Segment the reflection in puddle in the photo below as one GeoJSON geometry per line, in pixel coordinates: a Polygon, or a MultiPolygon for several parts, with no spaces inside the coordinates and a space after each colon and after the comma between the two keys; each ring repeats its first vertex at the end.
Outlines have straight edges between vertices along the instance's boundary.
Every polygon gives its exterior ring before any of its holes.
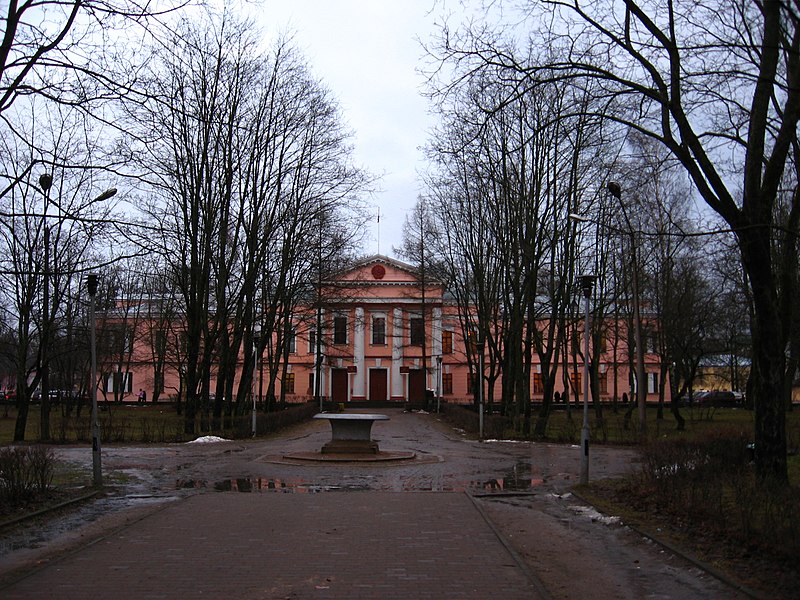
{"type": "MultiPolygon", "coordinates": [[[[369,490],[370,486],[363,484],[329,485],[314,484],[309,482],[297,479],[286,480],[270,478],[234,478],[213,483],[214,491],[227,492],[257,493],[266,492],[305,493],[315,493],[331,491],[364,491],[369,490]]],[[[205,481],[201,484],[194,487],[206,487],[205,481]]]]}
{"type": "Polygon", "coordinates": [[[527,480],[517,479],[509,480],[505,479],[495,479],[479,482],[471,482],[468,488],[472,491],[491,492],[527,492],[532,491],[534,487],[544,484],[544,479],[540,478],[536,479],[525,479],[527,480]]]}
{"type": "Polygon", "coordinates": [[[468,491],[485,493],[532,492],[534,488],[545,483],[545,477],[538,473],[534,475],[531,464],[527,462],[518,462],[501,478],[494,478],[470,481],[464,488],[468,491]]]}
{"type": "Polygon", "coordinates": [[[324,484],[312,482],[301,478],[271,478],[261,477],[231,478],[215,482],[192,479],[177,479],[175,489],[212,489],[219,492],[261,493],[266,492],[298,493],[305,494],[336,491],[359,491],[378,490],[487,493],[530,493],[535,488],[545,483],[546,479],[539,473],[533,474],[531,465],[522,462],[515,465],[501,477],[477,477],[465,480],[431,477],[412,477],[386,481],[370,477],[349,481],[324,484]]]}

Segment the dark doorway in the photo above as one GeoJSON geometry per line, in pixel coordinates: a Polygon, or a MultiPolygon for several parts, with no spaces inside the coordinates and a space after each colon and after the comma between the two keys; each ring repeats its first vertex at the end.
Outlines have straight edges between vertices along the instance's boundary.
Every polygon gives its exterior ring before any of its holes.
{"type": "Polygon", "coordinates": [[[425,371],[422,369],[413,369],[409,371],[409,378],[408,401],[415,404],[424,404],[425,400],[425,371]]]}
{"type": "Polygon", "coordinates": [[[387,369],[381,368],[374,368],[369,370],[369,400],[372,402],[384,402],[387,400],[388,380],[387,369]]]}
{"type": "Polygon", "coordinates": [[[348,401],[348,385],[349,379],[347,369],[336,368],[332,370],[332,395],[331,400],[335,403],[344,403],[348,401]]]}

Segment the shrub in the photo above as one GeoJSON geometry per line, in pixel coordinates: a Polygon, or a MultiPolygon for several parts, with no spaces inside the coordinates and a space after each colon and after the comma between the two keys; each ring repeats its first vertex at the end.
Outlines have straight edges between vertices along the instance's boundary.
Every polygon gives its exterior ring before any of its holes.
{"type": "Polygon", "coordinates": [[[29,447],[8,447],[0,449],[0,500],[11,505],[23,503],[38,494],[46,492],[50,487],[53,478],[55,459],[52,449],[42,446],[31,446],[29,447]]]}
{"type": "Polygon", "coordinates": [[[725,428],[708,431],[693,439],[668,439],[652,442],[644,448],[640,472],[631,481],[631,491],[650,510],[671,514],[678,520],[705,527],[727,538],[758,547],[770,547],[780,555],[795,556],[800,550],[800,529],[796,517],[800,509],[800,503],[795,490],[783,484],[757,480],[752,467],[747,435],[740,430],[725,428]]]}

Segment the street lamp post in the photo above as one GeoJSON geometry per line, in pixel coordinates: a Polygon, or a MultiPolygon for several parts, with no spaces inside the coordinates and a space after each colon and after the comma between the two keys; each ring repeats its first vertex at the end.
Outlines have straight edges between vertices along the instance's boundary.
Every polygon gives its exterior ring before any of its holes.
{"type": "Polygon", "coordinates": [[[581,285],[584,298],[585,308],[584,341],[583,393],[583,420],[581,438],[581,462],[580,483],[584,485],[588,484],[589,478],[589,437],[590,433],[588,415],[589,377],[589,352],[590,320],[589,306],[595,279],[595,275],[583,275],[581,278],[581,285]]]}
{"type": "Polygon", "coordinates": [[[88,290],[90,301],[90,346],[91,360],[90,383],[89,387],[92,401],[91,419],[93,478],[94,485],[98,487],[102,486],[100,431],[97,401],[97,381],[95,325],[95,300],[98,282],[96,274],[89,274],[87,278],[88,290]]]}
{"type": "Polygon", "coordinates": [[[477,383],[479,396],[479,439],[483,441],[484,435],[484,395],[483,384],[484,362],[484,348],[483,339],[479,344],[479,350],[478,365],[479,371],[477,379],[477,383]]]}
{"type": "Polygon", "coordinates": [[[436,357],[437,365],[437,408],[436,412],[439,413],[440,412],[441,402],[443,377],[442,373],[442,369],[443,357],[440,355],[436,357]]]}
{"type": "Polygon", "coordinates": [[[49,439],[49,414],[50,410],[49,397],[49,349],[51,328],[50,317],[51,313],[50,304],[50,228],[47,223],[47,214],[50,201],[49,194],[52,184],[52,176],[48,173],[43,173],[38,179],[40,187],[44,195],[43,225],[44,247],[43,281],[42,296],[43,307],[42,316],[41,343],[40,363],[41,367],[41,403],[40,426],[42,439],[49,439]]]}
{"type": "MultiPolygon", "coordinates": [[[[49,193],[53,183],[53,176],[45,171],[37,179],[45,201],[42,217],[43,221],[44,249],[43,290],[43,310],[41,368],[41,432],[43,439],[49,439],[50,388],[49,375],[49,346],[52,333],[53,318],[56,312],[55,307],[51,305],[50,292],[51,276],[58,276],[51,268],[50,227],[47,223],[50,200],[49,193]]],[[[95,485],[102,485],[102,478],[100,466],[100,452],[99,429],[96,406],[96,392],[93,392],[93,453],[94,481],[95,485]]],[[[87,280],[92,301],[91,311],[92,323],[91,339],[93,356],[93,361],[96,361],[94,335],[94,313],[95,307],[94,298],[97,288],[97,275],[90,274],[87,280]]],[[[102,202],[116,195],[117,188],[109,188],[94,198],[91,202],[102,202]]],[[[60,225],[62,216],[60,198],[55,204],[59,212],[56,216],[60,225]]],[[[96,364],[94,364],[92,374],[92,390],[96,389],[96,364]]]]}
{"type": "Polygon", "coordinates": [[[257,422],[256,401],[257,391],[256,380],[258,369],[258,353],[261,329],[259,325],[254,325],[253,330],[253,337],[254,359],[253,363],[252,402],[252,436],[256,437],[257,422]]]}

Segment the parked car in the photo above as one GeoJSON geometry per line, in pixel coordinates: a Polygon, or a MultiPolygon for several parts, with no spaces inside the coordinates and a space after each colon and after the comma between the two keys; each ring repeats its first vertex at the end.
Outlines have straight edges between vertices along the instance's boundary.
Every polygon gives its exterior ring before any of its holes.
{"type": "MultiPolygon", "coordinates": [[[[69,397],[77,397],[76,393],[69,390],[49,390],[48,396],[52,404],[57,403],[62,400],[65,400],[69,397]]],[[[37,389],[32,393],[31,400],[32,402],[37,403],[41,400],[41,389],[37,389]]]]}
{"type": "Polygon", "coordinates": [[[741,404],[740,400],[734,392],[730,391],[717,390],[708,392],[700,399],[700,403],[705,406],[722,407],[726,407],[737,406],[741,404]]]}
{"type": "Polygon", "coordinates": [[[702,404],[704,400],[711,392],[707,391],[700,391],[694,392],[691,396],[691,404],[702,404]]]}

